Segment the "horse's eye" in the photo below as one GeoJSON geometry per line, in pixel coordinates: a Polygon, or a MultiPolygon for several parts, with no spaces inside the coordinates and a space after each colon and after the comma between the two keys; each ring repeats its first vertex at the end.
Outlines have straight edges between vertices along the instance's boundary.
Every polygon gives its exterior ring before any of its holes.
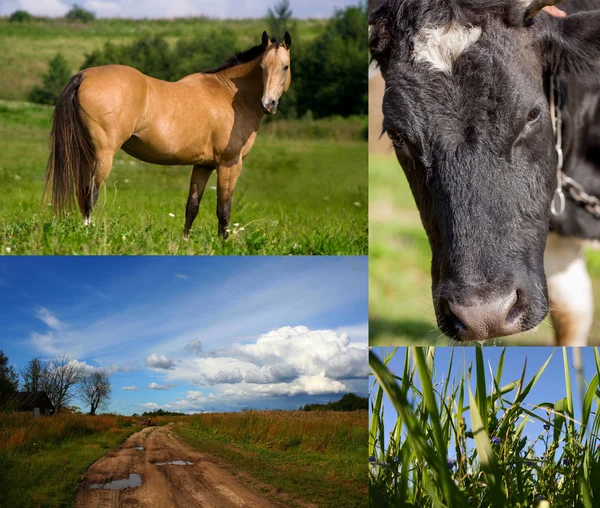
{"type": "Polygon", "coordinates": [[[285,65],[287,66],[284,66],[284,70],[287,71],[289,69],[289,65],[285,65]]]}
{"type": "Polygon", "coordinates": [[[528,123],[530,123],[534,122],[540,117],[541,113],[541,112],[540,108],[536,107],[529,112],[527,119],[528,123]]]}
{"type": "Polygon", "coordinates": [[[392,130],[387,130],[387,134],[389,138],[392,142],[395,147],[400,149],[404,147],[404,140],[401,135],[397,132],[392,130]]]}

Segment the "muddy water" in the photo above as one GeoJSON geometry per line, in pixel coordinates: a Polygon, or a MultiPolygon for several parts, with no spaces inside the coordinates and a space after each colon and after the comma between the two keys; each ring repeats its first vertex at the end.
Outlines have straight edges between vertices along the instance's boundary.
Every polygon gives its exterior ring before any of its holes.
{"type": "Polygon", "coordinates": [[[142,484],[142,480],[141,475],[133,473],[135,474],[129,474],[129,478],[118,480],[113,481],[103,484],[95,484],[89,485],[91,489],[119,490],[130,488],[140,487],[142,484]]]}
{"type": "Polygon", "coordinates": [[[191,462],[186,461],[182,460],[174,460],[176,461],[171,461],[156,463],[153,464],[157,466],[166,465],[193,465],[193,463],[191,462]]]}

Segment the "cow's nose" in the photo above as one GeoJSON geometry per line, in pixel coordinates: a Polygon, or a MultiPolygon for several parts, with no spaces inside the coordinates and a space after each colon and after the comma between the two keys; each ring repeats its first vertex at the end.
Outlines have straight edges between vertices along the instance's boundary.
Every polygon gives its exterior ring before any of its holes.
{"type": "Polygon", "coordinates": [[[454,327],[455,336],[460,340],[482,340],[511,335],[519,332],[521,328],[521,320],[522,314],[518,305],[518,291],[509,295],[491,300],[473,302],[468,305],[464,305],[447,301],[446,313],[450,326],[454,327]]]}

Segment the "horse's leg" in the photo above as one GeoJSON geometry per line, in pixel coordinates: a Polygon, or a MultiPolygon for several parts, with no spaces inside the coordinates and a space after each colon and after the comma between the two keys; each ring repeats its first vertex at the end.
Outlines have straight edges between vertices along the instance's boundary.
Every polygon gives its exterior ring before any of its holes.
{"type": "Polygon", "coordinates": [[[190,230],[194,221],[197,216],[201,199],[208,181],[214,169],[215,168],[196,165],[193,169],[190,183],[190,187],[186,210],[186,219],[184,231],[184,240],[188,239],[190,230]]]}
{"type": "Polygon", "coordinates": [[[105,149],[96,151],[96,157],[95,166],[91,172],[86,173],[93,176],[86,184],[87,188],[85,206],[85,211],[84,224],[86,225],[91,222],[91,213],[98,199],[99,190],[103,183],[111,172],[115,150],[105,149]]]}
{"type": "Polygon", "coordinates": [[[217,169],[218,176],[217,191],[217,215],[219,223],[219,235],[226,239],[230,236],[228,230],[229,226],[232,198],[237,181],[242,169],[241,157],[240,160],[230,165],[226,164],[219,165],[217,169]]]}
{"type": "Polygon", "coordinates": [[[576,239],[563,237],[551,233],[548,239],[545,254],[545,268],[547,277],[550,311],[555,330],[557,346],[586,346],[592,325],[594,312],[594,306],[591,280],[587,270],[582,243],[576,239]]]}

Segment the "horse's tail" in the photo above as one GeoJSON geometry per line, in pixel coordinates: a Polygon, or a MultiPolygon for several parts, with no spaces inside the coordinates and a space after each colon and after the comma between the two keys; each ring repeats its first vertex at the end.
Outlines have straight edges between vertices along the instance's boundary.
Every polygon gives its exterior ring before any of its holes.
{"type": "Polygon", "coordinates": [[[75,195],[81,213],[85,216],[93,178],[95,155],[90,142],[86,136],[80,117],[80,106],[77,94],[79,88],[84,78],[83,73],[78,73],[70,79],[60,95],[53,113],[51,134],[50,153],[46,173],[44,196],[45,199],[51,185],[52,189],[52,206],[55,213],[60,214],[73,208],[75,195]]]}

